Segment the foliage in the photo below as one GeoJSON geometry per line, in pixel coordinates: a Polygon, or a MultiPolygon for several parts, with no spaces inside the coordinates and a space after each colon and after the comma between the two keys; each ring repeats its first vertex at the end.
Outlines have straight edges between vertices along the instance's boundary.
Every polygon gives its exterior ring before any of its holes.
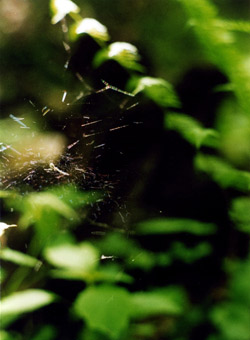
{"type": "MultiPolygon", "coordinates": [[[[227,92],[221,105],[216,106],[215,119],[211,126],[186,110],[170,81],[148,75],[138,50],[132,43],[117,41],[112,43],[107,28],[97,20],[81,16],[81,6],[69,0],[50,0],[54,36],[60,33],[59,21],[64,31],[68,21],[68,40],[63,42],[66,52],[77,50],[84,39],[88,39],[95,48],[94,55],[82,60],[90,86],[77,74],[82,86],[74,104],[64,105],[66,93],[63,89],[62,103],[36,110],[42,113],[44,120],[35,124],[32,114],[25,116],[25,122],[9,113],[2,121],[0,151],[14,175],[20,171],[38,172],[38,182],[44,178],[44,172],[56,178],[35,190],[30,187],[2,190],[0,194],[6,219],[0,223],[1,248],[0,252],[2,289],[0,338],[6,340],[48,340],[69,338],[83,340],[167,339],[174,340],[249,340],[249,321],[250,300],[249,296],[250,268],[249,264],[250,202],[249,196],[250,182],[249,166],[250,86],[249,58],[241,48],[240,35],[250,33],[250,22],[223,19],[211,0],[179,0],[177,5],[198,48],[198,41],[205,60],[219,69],[229,82],[213,88],[214,93],[227,92]],[[149,212],[147,203],[142,208],[138,202],[133,216],[126,225],[121,209],[111,222],[95,214],[111,195],[112,187],[105,187],[105,178],[97,190],[93,184],[87,189],[73,182],[76,178],[64,170],[58,160],[64,149],[70,149],[74,143],[66,146],[65,138],[55,132],[43,133],[42,126],[50,123],[49,113],[58,110],[61,115],[74,115],[67,106],[73,107],[84,96],[84,103],[91,104],[92,96],[111,97],[105,90],[112,90],[119,99],[119,106],[125,117],[131,107],[150,106],[150,122],[157,119],[157,111],[162,114],[160,142],[163,134],[175,138],[181,147],[180,160],[185,173],[188,154],[192,175],[187,197],[194,201],[194,206],[186,200],[187,209],[181,210],[183,187],[187,177],[181,178],[175,189],[178,195],[174,197],[175,210],[169,213],[172,198],[164,202],[159,193],[160,208],[149,212]],[[118,65],[125,80],[121,89],[96,76],[108,65],[118,65]],[[209,194],[208,185],[218,190],[212,192],[212,199],[219,207],[207,204],[205,209],[198,211],[203,189],[209,194]],[[26,150],[33,143],[35,157],[40,160],[34,165],[16,149],[26,150]],[[229,238],[235,240],[235,244],[225,244],[229,238]],[[91,88],[96,81],[97,91],[91,88]],[[28,129],[35,125],[32,134],[28,129]],[[100,83],[106,87],[99,88],[100,83]]],[[[54,92],[62,90],[63,79],[47,71],[56,84],[47,100],[52,104],[54,92]]],[[[135,202],[132,198],[148,180],[145,174],[140,184],[132,189],[128,201],[131,207],[135,202]]],[[[146,174],[153,169],[146,164],[153,163],[151,153],[143,164],[146,174]]],[[[89,173],[94,177],[91,169],[76,169],[83,180],[89,173]]],[[[165,172],[167,187],[161,182],[162,190],[171,190],[171,180],[165,172]]],[[[8,176],[3,166],[3,184],[8,176]]],[[[175,153],[175,145],[167,144],[168,148],[175,153]]],[[[112,106],[117,104],[115,95],[110,101],[112,106]]],[[[157,149],[162,150],[165,146],[157,144],[157,149]]],[[[147,139],[152,132],[147,129],[147,139]]],[[[71,89],[73,93],[77,90],[73,85],[71,89]]],[[[172,166],[171,155],[168,167],[172,166]]]]}

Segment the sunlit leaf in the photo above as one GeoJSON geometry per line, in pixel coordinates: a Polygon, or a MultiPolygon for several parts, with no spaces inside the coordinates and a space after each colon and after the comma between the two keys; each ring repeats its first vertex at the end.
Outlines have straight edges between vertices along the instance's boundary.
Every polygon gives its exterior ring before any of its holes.
{"type": "Polygon", "coordinates": [[[9,225],[3,222],[0,222],[0,237],[2,236],[6,229],[13,228],[13,227],[17,227],[17,225],[13,224],[9,225]]]}
{"type": "Polygon", "coordinates": [[[72,12],[73,13],[78,13],[80,10],[80,8],[73,2],[69,0],[51,0],[50,3],[51,11],[53,15],[52,19],[51,20],[52,24],[56,24],[57,23],[61,20],[68,14],[72,12]]]}
{"type": "Polygon", "coordinates": [[[211,176],[215,182],[217,182],[221,187],[226,188],[235,188],[242,191],[250,191],[250,173],[246,171],[237,170],[227,163],[221,159],[217,157],[200,154],[195,157],[195,167],[199,170],[204,172],[211,176]]]}
{"type": "Polygon", "coordinates": [[[185,293],[177,287],[169,287],[167,288],[159,289],[149,292],[138,292],[131,294],[131,302],[132,306],[131,311],[132,317],[137,318],[145,318],[151,316],[159,315],[163,314],[170,315],[180,315],[184,310],[187,304],[185,293]]]}
{"type": "Polygon", "coordinates": [[[56,297],[53,293],[42,290],[36,289],[30,289],[23,291],[14,293],[6,297],[2,298],[1,303],[0,301],[1,318],[3,322],[9,318],[22,316],[25,312],[31,312],[49,304],[53,302],[56,297]]]}
{"type": "Polygon", "coordinates": [[[25,265],[23,266],[34,267],[39,266],[43,263],[42,262],[31,256],[15,250],[8,248],[2,248],[4,249],[0,249],[0,259],[3,260],[12,262],[19,265],[25,265]]]}
{"type": "Polygon", "coordinates": [[[237,31],[241,32],[250,33],[250,22],[248,21],[236,20],[238,21],[233,20],[217,19],[215,22],[215,26],[226,29],[226,30],[237,31]]]}
{"type": "Polygon", "coordinates": [[[133,282],[133,278],[121,271],[120,267],[113,269],[108,267],[104,267],[104,268],[86,271],[80,270],[82,269],[72,268],[53,270],[51,272],[52,277],[57,278],[68,280],[76,280],[85,281],[89,283],[98,282],[111,282],[109,283],[117,282],[121,282],[129,284],[133,282]]]}
{"type": "Polygon", "coordinates": [[[79,270],[83,272],[88,272],[93,270],[98,265],[98,261],[99,257],[98,250],[89,243],[85,242],[77,245],[67,244],[63,244],[46,248],[44,252],[44,255],[47,261],[53,265],[58,267],[79,270]]]}
{"type": "Polygon", "coordinates": [[[127,291],[123,288],[117,286],[101,285],[102,286],[90,287],[79,294],[75,302],[74,307],[75,312],[79,317],[84,319],[90,328],[103,332],[113,339],[117,339],[128,326],[130,311],[130,297],[127,291]]]}
{"type": "Polygon", "coordinates": [[[149,98],[159,105],[163,107],[180,107],[180,103],[178,98],[171,84],[165,80],[160,78],[146,77],[142,77],[140,78],[132,79],[128,85],[129,90],[135,95],[142,92],[149,98]]]}
{"type": "Polygon", "coordinates": [[[143,221],[139,223],[136,228],[136,233],[143,235],[158,234],[181,233],[189,233],[197,235],[206,235],[214,233],[216,229],[215,225],[210,223],[206,223],[194,220],[188,219],[164,218],[159,219],[155,219],[143,221]]]}
{"type": "Polygon", "coordinates": [[[117,42],[110,44],[108,47],[101,50],[97,53],[93,61],[94,68],[99,66],[104,62],[109,59],[111,59],[115,60],[124,67],[130,69],[139,71],[143,71],[143,67],[139,63],[140,57],[137,48],[133,45],[129,43],[123,42],[117,42]]]}
{"type": "Polygon", "coordinates": [[[218,139],[219,135],[218,132],[212,129],[207,129],[202,126],[199,122],[190,116],[178,113],[169,113],[165,115],[165,126],[167,129],[174,130],[181,134],[186,140],[192,144],[197,148],[199,148],[202,146],[217,147],[218,143],[218,139]]]}
{"type": "Polygon", "coordinates": [[[105,42],[109,40],[110,39],[107,28],[98,21],[96,19],[90,18],[85,18],[73,25],[70,31],[70,35],[73,40],[77,37],[77,35],[84,33],[86,33],[92,37],[94,39],[100,42],[105,42]]]}

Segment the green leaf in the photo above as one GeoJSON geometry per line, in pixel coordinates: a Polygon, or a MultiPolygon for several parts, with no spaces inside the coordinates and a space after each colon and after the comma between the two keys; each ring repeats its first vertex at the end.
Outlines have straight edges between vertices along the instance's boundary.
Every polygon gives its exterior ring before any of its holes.
{"type": "Polygon", "coordinates": [[[178,315],[182,314],[187,304],[186,297],[183,291],[176,287],[166,287],[168,288],[159,289],[149,292],[138,292],[131,295],[131,300],[132,306],[131,311],[132,317],[137,318],[145,318],[163,314],[164,315],[178,315]]]}
{"type": "Polygon", "coordinates": [[[76,39],[79,34],[83,34],[85,33],[89,35],[98,42],[105,42],[109,40],[110,39],[107,28],[98,21],[96,19],[90,18],[84,18],[71,27],[70,32],[70,36],[72,40],[76,39]]]}
{"type": "Polygon", "coordinates": [[[0,249],[0,259],[3,260],[12,262],[19,265],[25,265],[23,266],[34,267],[39,266],[43,263],[42,262],[31,256],[9,248],[2,248],[4,249],[0,249]]]}
{"type": "Polygon", "coordinates": [[[52,0],[50,1],[50,5],[51,11],[53,16],[51,20],[52,24],[55,24],[62,20],[67,14],[72,13],[78,13],[80,10],[80,8],[73,2],[69,0],[52,0]]]}
{"type": "Polygon", "coordinates": [[[67,244],[63,244],[46,248],[44,252],[44,256],[48,262],[55,266],[63,268],[70,269],[79,270],[83,272],[87,272],[91,271],[96,268],[98,264],[100,256],[99,255],[98,250],[89,243],[84,242],[77,245],[67,244]]]}
{"type": "Polygon", "coordinates": [[[165,127],[168,129],[177,131],[185,139],[197,148],[200,148],[201,146],[218,147],[218,139],[219,135],[218,132],[212,129],[207,129],[203,127],[200,123],[193,118],[189,116],[183,114],[177,113],[169,113],[165,115],[165,127]]]}
{"type": "Polygon", "coordinates": [[[88,327],[106,334],[113,339],[117,339],[128,326],[130,311],[130,297],[128,292],[123,288],[116,286],[102,285],[100,286],[88,288],[78,295],[74,305],[75,313],[86,321],[88,327]]]}
{"type": "Polygon", "coordinates": [[[250,33],[250,22],[248,21],[237,20],[233,20],[217,19],[215,22],[215,26],[222,28],[227,30],[236,31],[247,33],[250,33]]]}
{"type": "Polygon", "coordinates": [[[179,242],[174,242],[170,249],[170,253],[172,257],[176,259],[181,260],[186,263],[191,263],[197,260],[210,254],[212,250],[212,249],[210,244],[206,242],[202,242],[197,245],[197,246],[190,248],[191,247],[186,247],[183,243],[179,242]]]}
{"type": "Polygon", "coordinates": [[[220,305],[219,305],[212,310],[211,316],[212,320],[222,334],[224,339],[231,340],[249,340],[250,329],[249,314],[249,307],[235,303],[225,303],[220,305]]]}
{"type": "Polygon", "coordinates": [[[15,207],[23,212],[19,224],[25,227],[35,222],[40,222],[42,214],[46,211],[47,212],[53,212],[66,218],[70,220],[78,220],[78,216],[74,209],[73,209],[61,199],[54,194],[49,192],[42,192],[36,193],[36,192],[27,195],[20,204],[15,207]]]}
{"type": "Polygon", "coordinates": [[[243,232],[250,233],[250,198],[248,197],[238,197],[232,201],[232,205],[230,213],[230,215],[232,219],[235,223],[238,229],[243,232]]]}
{"type": "Polygon", "coordinates": [[[180,103],[178,98],[171,84],[165,80],[160,78],[146,77],[137,78],[133,79],[128,83],[128,87],[135,95],[141,92],[143,92],[146,96],[152,100],[157,104],[163,107],[180,107],[180,103]]]}
{"type": "Polygon", "coordinates": [[[3,340],[15,340],[13,336],[11,335],[12,334],[3,330],[0,330],[0,339],[3,340]]]}
{"type": "Polygon", "coordinates": [[[224,188],[233,188],[237,189],[241,191],[250,191],[250,173],[245,171],[238,170],[234,168],[229,164],[217,157],[202,154],[198,154],[195,159],[195,166],[197,169],[206,173],[212,177],[214,181],[224,188]]]}
{"type": "Polygon", "coordinates": [[[244,25],[240,23],[231,22],[229,23],[219,18],[217,9],[211,1],[205,0],[179,0],[179,1],[186,11],[189,21],[202,45],[205,52],[210,61],[216,65],[227,77],[232,85],[237,98],[241,106],[248,116],[250,112],[250,77],[249,66],[246,67],[244,53],[240,51],[236,42],[236,37],[232,31],[241,28],[240,30],[245,31],[249,29],[249,25],[244,25]]]}
{"type": "Polygon", "coordinates": [[[31,340],[52,340],[57,338],[57,333],[58,333],[57,329],[53,326],[49,325],[44,325],[35,335],[31,340]]]}
{"type": "Polygon", "coordinates": [[[124,67],[133,70],[142,71],[145,69],[138,63],[140,59],[140,57],[137,48],[133,45],[129,43],[123,42],[117,42],[110,44],[107,48],[100,50],[95,56],[93,62],[93,67],[98,67],[104,62],[107,60],[111,59],[115,60],[124,67]]]}
{"type": "Polygon", "coordinates": [[[194,220],[188,219],[163,218],[162,218],[160,219],[154,219],[145,221],[138,223],[136,229],[136,233],[143,235],[158,234],[181,233],[189,233],[197,235],[208,235],[214,233],[216,229],[215,225],[210,223],[206,223],[194,220]]]}
{"type": "Polygon", "coordinates": [[[1,320],[4,324],[15,318],[23,315],[23,313],[31,312],[49,304],[53,302],[56,297],[53,293],[38,289],[29,289],[24,291],[14,293],[6,297],[2,298],[2,301],[0,302],[1,320]]]}

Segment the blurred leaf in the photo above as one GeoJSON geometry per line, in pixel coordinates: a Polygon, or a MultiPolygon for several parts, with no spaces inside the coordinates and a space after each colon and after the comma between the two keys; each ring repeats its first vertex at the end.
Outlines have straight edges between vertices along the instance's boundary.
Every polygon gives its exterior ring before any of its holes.
{"type": "Polygon", "coordinates": [[[13,224],[9,225],[3,222],[0,222],[0,237],[4,234],[5,230],[13,227],[17,227],[17,225],[13,224]]]}
{"type": "Polygon", "coordinates": [[[250,198],[248,197],[238,197],[232,201],[232,205],[230,213],[230,215],[232,219],[235,223],[238,229],[243,232],[250,233],[250,198]]]}
{"type": "Polygon", "coordinates": [[[233,85],[234,91],[238,99],[241,106],[248,115],[250,112],[250,76],[249,67],[247,68],[245,64],[244,55],[235,44],[236,38],[231,29],[236,27],[235,22],[232,23],[231,27],[220,19],[217,8],[211,1],[205,0],[179,0],[188,15],[190,26],[192,26],[209,59],[228,77],[230,83],[233,85]]]}
{"type": "Polygon", "coordinates": [[[137,292],[132,294],[131,297],[132,304],[131,313],[134,318],[145,318],[163,314],[170,315],[178,315],[182,314],[187,304],[186,297],[183,291],[177,287],[169,287],[165,288],[159,289],[149,292],[137,292]]]}
{"type": "Polygon", "coordinates": [[[211,313],[211,317],[213,321],[222,334],[224,339],[231,340],[249,340],[250,328],[249,315],[250,317],[249,307],[232,303],[225,303],[215,307],[211,313]]]}
{"type": "Polygon", "coordinates": [[[72,268],[66,269],[54,270],[53,269],[51,273],[53,277],[68,280],[80,280],[85,281],[89,283],[98,282],[121,282],[129,284],[133,282],[133,278],[130,276],[122,272],[120,267],[116,268],[104,267],[104,268],[88,271],[84,271],[77,269],[72,268]]]}
{"type": "Polygon", "coordinates": [[[51,10],[53,16],[51,20],[52,24],[55,24],[62,20],[66,15],[72,12],[73,13],[78,13],[80,10],[80,8],[73,2],[69,0],[50,0],[50,4],[51,10]]]}
{"type": "Polygon", "coordinates": [[[0,330],[0,339],[3,340],[17,340],[20,338],[16,338],[16,333],[14,336],[10,333],[3,330],[0,330]],[[15,339],[14,337],[15,335],[15,339]]]}
{"type": "Polygon", "coordinates": [[[95,56],[93,61],[93,65],[95,68],[100,66],[101,64],[107,60],[111,59],[115,60],[124,67],[132,70],[143,71],[143,66],[139,64],[140,57],[137,48],[133,45],[129,43],[123,42],[117,42],[110,44],[107,48],[100,50],[95,56]]]}
{"type": "Polygon", "coordinates": [[[6,297],[2,298],[0,304],[1,316],[1,320],[4,324],[9,322],[9,318],[12,322],[12,319],[23,315],[23,313],[30,312],[52,303],[55,300],[56,296],[52,293],[43,290],[35,289],[29,289],[24,291],[14,293],[6,297]]]}
{"type": "Polygon", "coordinates": [[[210,254],[212,250],[211,246],[209,243],[205,242],[200,243],[196,246],[191,248],[190,247],[186,247],[183,243],[180,242],[176,242],[171,246],[170,253],[174,259],[182,260],[186,263],[191,263],[197,260],[210,254]]]}
{"type": "Polygon", "coordinates": [[[225,101],[220,105],[216,121],[216,128],[220,135],[220,151],[229,161],[235,165],[243,168],[248,166],[250,159],[250,117],[244,113],[235,100],[231,99],[225,101]]]}
{"type": "Polygon", "coordinates": [[[142,92],[149,98],[159,105],[166,108],[169,107],[180,107],[180,103],[178,98],[171,84],[165,80],[160,78],[146,77],[137,78],[131,79],[128,84],[128,89],[135,95],[142,92]]]}
{"type": "Polygon", "coordinates": [[[23,213],[18,223],[26,227],[35,222],[41,221],[42,214],[46,211],[46,214],[49,215],[48,212],[53,212],[66,218],[70,220],[78,220],[78,216],[74,210],[69,205],[65,203],[58,197],[56,195],[49,192],[36,192],[29,194],[23,198],[23,203],[16,205],[16,209],[21,210],[23,213]]]}
{"type": "Polygon", "coordinates": [[[98,42],[105,42],[109,40],[110,39],[107,28],[98,21],[96,19],[90,18],[84,18],[71,27],[70,32],[70,36],[72,40],[75,40],[79,34],[87,33],[89,35],[98,42]]]}
{"type": "Polygon", "coordinates": [[[149,220],[138,223],[136,229],[136,233],[141,235],[154,234],[182,233],[191,233],[197,235],[208,235],[214,233],[216,229],[216,227],[214,224],[201,222],[195,220],[187,219],[164,218],[149,220]]]}
{"type": "Polygon", "coordinates": [[[75,185],[65,185],[61,186],[53,187],[47,191],[60,199],[63,202],[69,206],[74,209],[81,208],[92,203],[96,203],[97,199],[101,199],[101,194],[100,192],[88,191],[82,191],[78,189],[75,185]]]}
{"type": "Polygon", "coordinates": [[[233,31],[237,31],[241,32],[250,33],[250,22],[248,21],[236,20],[238,21],[232,20],[219,19],[215,21],[215,25],[218,27],[224,28],[224,29],[233,31]]]}
{"type": "Polygon", "coordinates": [[[123,288],[116,286],[102,285],[100,286],[88,288],[78,295],[74,305],[75,312],[79,317],[84,319],[90,328],[100,331],[109,336],[113,339],[117,339],[128,326],[130,310],[130,297],[127,291],[123,288]]]}
{"type": "Polygon", "coordinates": [[[218,136],[219,138],[218,132],[212,129],[207,129],[203,127],[200,123],[190,116],[178,113],[169,113],[165,115],[165,126],[167,129],[174,130],[181,134],[183,138],[192,144],[197,148],[200,148],[201,146],[218,147],[218,136]]]}
{"type": "Polygon", "coordinates": [[[48,262],[55,266],[64,268],[68,269],[79,270],[83,272],[89,272],[96,268],[98,264],[99,257],[98,250],[89,243],[85,242],[77,245],[65,244],[49,247],[46,248],[44,252],[44,256],[48,262]]]}
{"type": "Polygon", "coordinates": [[[250,288],[250,259],[248,258],[249,259],[239,261],[235,263],[232,264],[232,266],[230,274],[231,277],[229,286],[230,288],[229,294],[231,299],[234,301],[250,308],[250,296],[249,292],[250,288]]]}
{"type": "Polygon", "coordinates": [[[39,266],[43,263],[42,262],[31,256],[9,248],[3,248],[5,249],[0,249],[0,259],[3,260],[12,262],[19,265],[25,265],[23,266],[34,267],[39,266]]]}
{"type": "Polygon", "coordinates": [[[51,340],[56,339],[57,335],[57,331],[55,327],[50,325],[44,325],[36,334],[31,340],[51,340]]]}
{"type": "Polygon", "coordinates": [[[250,173],[245,171],[238,170],[234,168],[229,164],[217,157],[200,154],[195,157],[195,166],[197,169],[206,173],[212,177],[214,181],[224,188],[234,188],[245,192],[249,191],[250,187],[250,173]]]}
{"type": "Polygon", "coordinates": [[[129,267],[138,268],[145,270],[149,270],[155,265],[155,261],[154,254],[145,250],[139,246],[135,240],[128,238],[123,235],[119,233],[110,233],[103,239],[96,243],[98,247],[102,252],[106,256],[110,256],[109,255],[124,259],[124,260],[129,267]]]}

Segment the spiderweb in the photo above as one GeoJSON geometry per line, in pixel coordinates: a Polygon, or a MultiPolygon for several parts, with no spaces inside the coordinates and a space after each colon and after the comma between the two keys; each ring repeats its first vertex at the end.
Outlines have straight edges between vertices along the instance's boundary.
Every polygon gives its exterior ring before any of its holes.
{"type": "MultiPolygon", "coordinates": [[[[9,114],[4,123],[11,137],[9,143],[1,142],[0,146],[1,172],[1,187],[5,190],[15,189],[23,193],[35,190],[39,191],[54,185],[71,184],[83,190],[102,190],[109,206],[118,208],[121,221],[125,224],[126,206],[121,195],[117,194],[121,177],[121,166],[124,155],[123,149],[119,149],[119,145],[112,145],[113,135],[118,136],[121,131],[128,131],[132,124],[136,128],[141,122],[131,120],[130,111],[137,108],[138,102],[134,95],[111,84],[104,79],[99,79],[99,85],[97,89],[90,85],[78,71],[73,73],[77,86],[73,89],[65,89],[56,100],[62,110],[37,103],[34,99],[24,98],[34,115],[24,116],[14,113],[9,114]],[[115,161],[116,157],[120,158],[116,167],[115,161]],[[114,165],[109,166],[110,158],[114,165]]],[[[66,38],[63,44],[67,54],[66,61],[62,72],[70,72],[69,67],[71,59],[71,49],[66,38]]],[[[67,33],[66,21],[62,21],[62,32],[67,33]]],[[[96,219],[100,210],[100,202],[94,215],[96,219]]]]}

